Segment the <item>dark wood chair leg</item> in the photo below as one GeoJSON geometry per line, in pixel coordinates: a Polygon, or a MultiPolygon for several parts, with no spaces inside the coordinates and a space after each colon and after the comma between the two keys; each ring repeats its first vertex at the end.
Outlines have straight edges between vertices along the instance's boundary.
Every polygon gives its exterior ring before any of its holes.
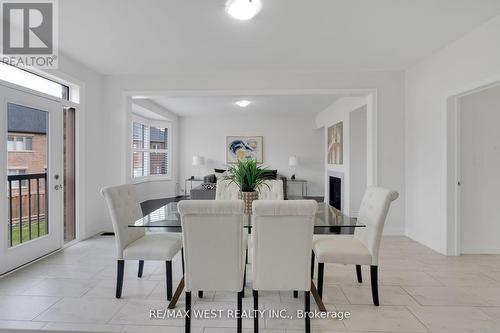
{"type": "Polygon", "coordinates": [[[373,302],[375,306],[379,306],[378,286],[378,266],[376,266],[372,265],[371,267],[370,265],[371,280],[372,296],[373,302]]]}
{"type": "Polygon", "coordinates": [[[239,292],[238,291],[237,298],[237,333],[242,333],[242,307],[243,291],[239,292]]]}
{"type": "Polygon", "coordinates": [[[184,252],[182,247],[181,249],[181,259],[182,267],[182,271],[183,277],[185,272],[184,256],[184,252]]]}
{"type": "Polygon", "coordinates": [[[258,330],[259,323],[258,304],[258,291],[254,290],[253,291],[253,295],[254,319],[254,333],[258,333],[259,329],[258,330]]]}
{"type": "Polygon", "coordinates": [[[144,260],[139,260],[138,271],[138,277],[141,278],[142,278],[144,265],[144,260]]]}
{"type": "Polygon", "coordinates": [[[116,294],[116,298],[121,298],[123,284],[124,270],[124,264],[125,264],[124,260],[118,260],[117,263],[117,277],[116,294]]]}
{"type": "Polygon", "coordinates": [[[317,287],[319,296],[322,298],[323,288],[324,270],[324,263],[318,263],[318,283],[317,287]]]}
{"type": "Polygon", "coordinates": [[[305,321],[305,331],[306,333],[310,333],[311,328],[310,321],[309,313],[310,311],[310,291],[305,291],[304,295],[305,297],[305,310],[306,314],[305,321]]]}
{"type": "Polygon", "coordinates": [[[361,265],[356,265],[356,271],[358,283],[362,283],[362,272],[361,265]]]}
{"type": "Polygon", "coordinates": [[[242,296],[244,299],[245,295],[246,279],[246,266],[245,264],[244,272],[243,283],[242,296]]]}
{"type": "Polygon", "coordinates": [[[185,292],[185,309],[186,313],[185,322],[185,333],[190,333],[191,327],[191,292],[185,292]]]}
{"type": "Polygon", "coordinates": [[[293,296],[294,298],[298,298],[298,291],[296,290],[293,291],[293,296]]]}
{"type": "Polygon", "coordinates": [[[167,300],[169,300],[169,302],[172,298],[172,283],[173,285],[172,276],[172,262],[170,261],[166,261],[166,282],[167,296],[167,300]]]}
{"type": "Polygon", "coordinates": [[[312,251],[311,260],[311,279],[314,279],[314,270],[315,260],[315,256],[314,251],[312,251]]]}
{"type": "Polygon", "coordinates": [[[198,292],[198,296],[199,298],[203,298],[203,291],[199,290],[198,292]]]}
{"type": "Polygon", "coordinates": [[[241,291],[243,294],[242,298],[243,297],[245,297],[245,287],[247,284],[247,274],[248,256],[248,249],[246,249],[245,254],[245,267],[243,273],[243,290],[241,291]]]}

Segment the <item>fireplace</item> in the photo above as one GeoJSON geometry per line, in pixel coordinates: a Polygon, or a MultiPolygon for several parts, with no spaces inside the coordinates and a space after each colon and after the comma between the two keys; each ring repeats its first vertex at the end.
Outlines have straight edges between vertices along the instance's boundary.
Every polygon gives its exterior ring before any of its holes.
{"type": "Polygon", "coordinates": [[[329,179],[329,204],[337,209],[341,211],[342,209],[342,179],[337,177],[330,176],[329,179]]]}

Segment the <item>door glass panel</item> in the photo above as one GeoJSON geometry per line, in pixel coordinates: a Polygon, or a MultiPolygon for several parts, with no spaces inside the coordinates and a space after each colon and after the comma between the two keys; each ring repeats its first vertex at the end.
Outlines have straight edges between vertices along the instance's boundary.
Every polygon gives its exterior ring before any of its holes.
{"type": "Polygon", "coordinates": [[[64,181],[63,185],[64,195],[64,242],[68,242],[74,240],[76,237],[76,227],[75,204],[75,108],[65,108],[63,114],[63,125],[64,135],[63,148],[64,170],[64,181]]]}
{"type": "Polygon", "coordinates": [[[11,247],[48,234],[48,223],[46,187],[47,181],[48,121],[48,112],[12,103],[7,103],[8,133],[6,142],[7,148],[7,164],[8,174],[7,178],[8,238],[8,243],[11,247]]]}

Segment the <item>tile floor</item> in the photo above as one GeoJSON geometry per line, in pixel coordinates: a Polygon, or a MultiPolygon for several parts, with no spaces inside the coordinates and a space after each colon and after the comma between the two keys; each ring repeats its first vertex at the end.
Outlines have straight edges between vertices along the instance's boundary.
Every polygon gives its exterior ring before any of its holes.
{"type": "MultiPolygon", "coordinates": [[[[338,265],[326,265],[324,299],[328,309],[350,311],[351,319],[342,320],[312,320],[313,332],[386,332],[481,333],[500,333],[500,256],[486,255],[470,255],[458,257],[445,257],[405,237],[383,237],[380,264],[380,289],[381,307],[372,306],[368,270],[364,270],[364,284],[357,284],[354,267],[338,265]]],[[[164,309],[166,305],[164,264],[160,262],[146,262],[142,279],[136,278],[137,262],[127,262],[126,266],[123,297],[119,300],[114,298],[115,279],[114,238],[109,236],[93,238],[77,244],[16,272],[0,279],[0,328],[11,330],[18,328],[28,329],[106,332],[177,333],[183,332],[184,321],[180,319],[156,320],[149,319],[149,309],[164,309]]],[[[286,309],[292,312],[303,307],[303,298],[294,299],[290,292],[269,293],[261,293],[261,306],[266,309],[286,309]]],[[[207,292],[202,300],[193,294],[194,309],[222,309],[235,308],[236,294],[207,292]]],[[[212,319],[193,319],[193,333],[223,333],[235,331],[235,320],[224,318],[212,319]]],[[[303,320],[269,319],[261,319],[261,333],[292,333],[303,332],[303,320]]],[[[174,259],[174,285],[180,280],[180,256],[174,259]]],[[[252,305],[251,288],[248,284],[243,308],[250,309],[252,305]]],[[[244,320],[245,333],[253,332],[252,320],[244,320]]],[[[177,306],[182,309],[185,301],[182,297],[177,306]]]]}

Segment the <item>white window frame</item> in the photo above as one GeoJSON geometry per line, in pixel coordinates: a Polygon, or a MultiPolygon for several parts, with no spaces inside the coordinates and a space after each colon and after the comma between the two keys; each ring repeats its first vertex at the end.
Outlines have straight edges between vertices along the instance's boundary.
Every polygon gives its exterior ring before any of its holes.
{"type": "Polygon", "coordinates": [[[130,177],[132,182],[134,183],[152,180],[172,180],[172,160],[171,162],[172,154],[172,124],[168,121],[163,121],[153,120],[137,116],[138,115],[132,115],[129,128],[129,136],[130,140],[129,144],[130,160],[130,177]],[[167,148],[158,150],[150,149],[150,142],[148,137],[147,148],[138,149],[133,147],[133,127],[134,123],[139,123],[148,127],[167,128],[167,148]],[[147,175],[138,177],[134,177],[134,158],[133,160],[134,152],[144,152],[149,154],[153,152],[167,153],[167,174],[151,175],[149,174],[150,170],[150,163],[151,159],[148,155],[147,175]]]}

